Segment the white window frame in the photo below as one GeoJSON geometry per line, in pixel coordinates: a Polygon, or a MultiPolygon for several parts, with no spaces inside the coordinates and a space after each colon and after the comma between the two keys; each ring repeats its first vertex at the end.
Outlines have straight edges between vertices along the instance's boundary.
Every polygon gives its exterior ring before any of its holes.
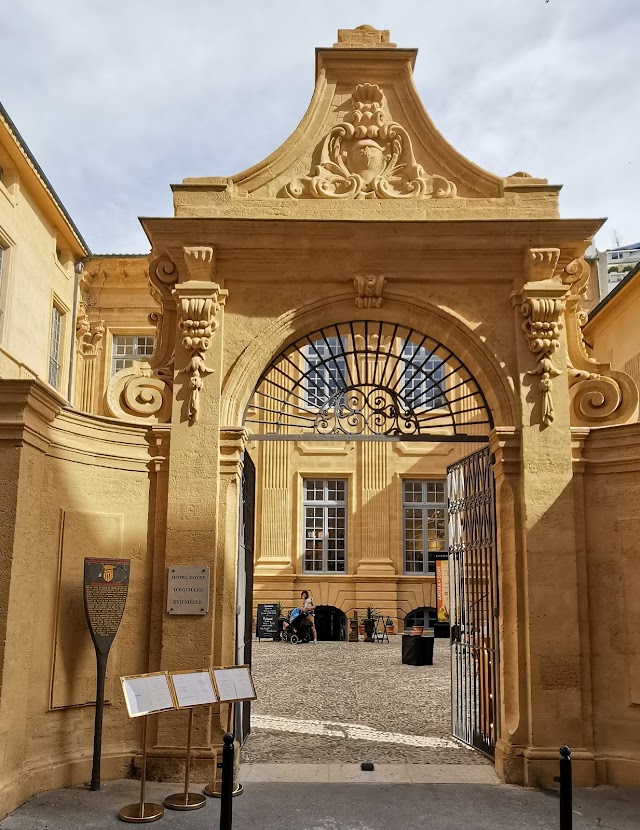
{"type": "Polygon", "coordinates": [[[436,552],[448,551],[447,502],[446,481],[442,479],[424,479],[406,478],[401,481],[402,526],[403,540],[403,574],[408,575],[435,574],[435,556],[436,552]],[[416,555],[411,556],[413,568],[409,569],[409,554],[420,553],[416,551],[408,551],[408,517],[406,513],[410,510],[420,514],[422,537],[422,570],[417,569],[416,555]],[[443,532],[443,544],[441,548],[436,547],[430,548],[429,543],[430,519],[442,524],[443,532]],[[421,491],[420,501],[409,501],[407,497],[407,485],[420,485],[421,491]],[[440,516],[434,515],[440,511],[440,516]]]}
{"type": "Polygon", "coordinates": [[[61,386],[61,382],[64,365],[64,344],[65,312],[55,300],[51,305],[50,320],[49,343],[49,349],[47,375],[48,383],[54,388],[59,391],[61,386]],[[55,376],[52,371],[55,364],[55,376]]]}
{"type": "MultiPolygon", "coordinates": [[[[134,361],[144,361],[149,359],[153,353],[155,346],[155,338],[153,334],[137,333],[112,333],[111,348],[111,376],[122,369],[130,367],[134,361]],[[150,347],[150,351],[140,351],[139,343],[132,344],[134,350],[129,354],[118,354],[117,349],[118,345],[117,340],[125,340],[129,339],[137,341],[143,338],[146,341],[151,341],[144,344],[145,350],[150,347]]],[[[124,343],[125,348],[128,344],[124,343]]]]}
{"type": "MultiPolygon", "coordinates": [[[[302,481],[302,571],[306,574],[320,574],[343,575],[347,574],[348,554],[348,480],[343,477],[322,478],[315,476],[305,476],[302,481]],[[307,544],[313,538],[309,533],[321,532],[322,536],[318,537],[321,542],[321,569],[308,567],[307,544]],[[337,545],[335,549],[336,556],[330,560],[331,524],[332,518],[335,522],[335,531],[342,530],[343,556],[339,558],[337,545]],[[322,498],[308,498],[308,486],[311,482],[315,484],[314,491],[319,493],[318,484],[322,486],[322,498]],[[331,484],[342,485],[343,498],[331,498],[331,484]],[[310,511],[316,514],[311,518],[310,511]],[[321,525],[316,531],[314,526],[321,525]],[[338,524],[342,520],[342,529],[338,524]],[[307,521],[312,518],[312,525],[307,521]],[[328,567],[333,563],[336,567],[328,567]]],[[[335,540],[341,538],[336,531],[335,540]]]]}

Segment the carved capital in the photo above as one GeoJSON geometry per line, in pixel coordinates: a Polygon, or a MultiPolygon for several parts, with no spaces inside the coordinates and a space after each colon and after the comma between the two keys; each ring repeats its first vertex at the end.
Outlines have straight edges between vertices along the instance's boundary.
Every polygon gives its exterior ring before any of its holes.
{"type": "Polygon", "coordinates": [[[519,295],[521,313],[525,319],[522,325],[530,351],[536,355],[537,364],[536,369],[527,373],[533,375],[540,375],[538,388],[542,395],[542,423],[547,426],[553,422],[554,416],[552,393],[552,380],[562,372],[553,365],[552,357],[559,345],[560,333],[563,327],[563,318],[565,306],[564,296],[556,291],[533,296],[528,290],[519,295]]]}
{"type": "Polygon", "coordinates": [[[76,347],[79,354],[87,358],[96,357],[101,349],[105,330],[105,324],[103,320],[95,321],[91,321],[83,304],[81,303],[76,322],[76,347]]]}
{"type": "Polygon", "coordinates": [[[519,431],[512,427],[495,427],[490,434],[490,448],[494,458],[493,470],[497,481],[506,476],[520,475],[521,466],[521,436],[519,431]]]}
{"type": "Polygon", "coordinates": [[[199,281],[189,281],[176,287],[175,292],[179,299],[179,327],[183,334],[182,344],[189,353],[189,360],[187,366],[179,371],[189,375],[189,389],[188,416],[191,424],[198,420],[200,392],[203,386],[204,378],[214,371],[207,366],[205,356],[211,345],[213,335],[219,324],[218,315],[226,300],[228,292],[215,283],[199,281]]]}
{"type": "Polygon", "coordinates": [[[199,246],[187,246],[183,248],[184,256],[190,280],[212,282],[215,275],[215,255],[213,247],[199,246]]]}
{"type": "Polygon", "coordinates": [[[411,139],[404,127],[388,118],[384,93],[378,85],[366,83],[357,86],[351,96],[350,109],[344,120],[333,127],[323,140],[320,150],[320,163],[314,166],[310,174],[293,179],[285,188],[285,194],[292,198],[356,199],[449,198],[456,196],[456,185],[442,176],[427,174],[414,155],[411,139]]]}
{"type": "Polygon", "coordinates": [[[553,279],[560,254],[560,248],[533,248],[527,250],[525,254],[525,265],[526,281],[531,282],[547,281],[553,279]]]}
{"type": "Polygon", "coordinates": [[[387,280],[383,275],[359,275],[354,277],[354,284],[356,291],[355,305],[359,308],[380,308],[383,303],[382,292],[387,280]]]}
{"type": "Polygon", "coordinates": [[[240,477],[243,469],[243,455],[248,437],[248,433],[243,427],[238,428],[223,428],[220,432],[220,473],[233,478],[240,477]]]}

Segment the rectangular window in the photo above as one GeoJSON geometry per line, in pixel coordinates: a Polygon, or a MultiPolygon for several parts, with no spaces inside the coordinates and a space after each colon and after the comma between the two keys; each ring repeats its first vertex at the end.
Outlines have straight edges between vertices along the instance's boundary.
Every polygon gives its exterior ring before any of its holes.
{"type": "Polygon", "coordinates": [[[62,332],[62,313],[54,304],[51,314],[50,347],[49,352],[49,364],[48,381],[53,387],[58,388],[60,380],[61,356],[60,357],[62,332]]]}
{"type": "Polygon", "coordinates": [[[324,408],[334,395],[341,389],[345,388],[347,375],[346,359],[344,355],[344,345],[339,337],[328,337],[306,345],[305,356],[306,365],[304,370],[306,374],[305,382],[306,402],[311,408],[318,409],[324,408]]]}
{"type": "Polygon", "coordinates": [[[404,480],[403,485],[404,564],[404,573],[435,573],[435,552],[447,550],[446,530],[447,512],[445,485],[444,480],[404,480]]]}
{"type": "Polygon", "coordinates": [[[414,410],[425,409],[429,410],[444,407],[443,385],[445,369],[443,361],[424,347],[418,347],[417,343],[407,342],[402,350],[400,363],[404,366],[404,382],[401,386],[403,396],[407,402],[414,410]]]}
{"type": "Polygon", "coordinates": [[[131,336],[113,336],[113,342],[112,375],[123,368],[127,368],[133,365],[133,361],[145,360],[154,353],[154,336],[147,336],[133,335],[131,336]]]}
{"type": "Polygon", "coordinates": [[[613,260],[617,260],[622,259],[623,255],[621,252],[615,252],[611,253],[611,259],[613,260]]]}
{"type": "Polygon", "coordinates": [[[307,573],[346,573],[346,481],[338,479],[305,479],[303,483],[304,493],[303,513],[304,537],[303,570],[307,573]]]}

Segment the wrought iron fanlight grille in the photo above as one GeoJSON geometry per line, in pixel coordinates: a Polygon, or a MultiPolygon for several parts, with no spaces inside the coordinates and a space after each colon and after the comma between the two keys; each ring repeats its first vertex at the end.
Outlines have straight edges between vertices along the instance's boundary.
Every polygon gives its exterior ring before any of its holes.
{"type": "Polygon", "coordinates": [[[311,332],[288,346],[273,360],[261,378],[247,409],[245,423],[256,437],[290,437],[327,436],[355,438],[393,437],[405,439],[433,437],[438,440],[483,440],[492,424],[490,412],[478,383],[462,361],[441,343],[408,327],[385,322],[357,321],[334,325],[311,332]]]}

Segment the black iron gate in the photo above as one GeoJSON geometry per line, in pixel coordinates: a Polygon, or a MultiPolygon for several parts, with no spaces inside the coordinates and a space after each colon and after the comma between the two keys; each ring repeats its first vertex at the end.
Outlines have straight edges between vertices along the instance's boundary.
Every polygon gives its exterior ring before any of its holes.
{"type": "Polygon", "coordinates": [[[498,608],[494,481],[489,446],[448,467],[447,476],[449,528],[450,608],[452,662],[452,729],[455,737],[488,755],[493,756],[498,728],[498,608]]]}
{"type": "MultiPolygon", "coordinates": [[[[253,614],[253,584],[255,508],[255,486],[256,474],[255,465],[249,455],[245,450],[240,503],[238,550],[238,588],[237,592],[239,611],[237,622],[237,646],[236,655],[237,663],[251,664],[252,654],[253,614]]],[[[243,743],[250,731],[250,702],[246,701],[241,704],[236,704],[236,736],[243,743]]]]}

